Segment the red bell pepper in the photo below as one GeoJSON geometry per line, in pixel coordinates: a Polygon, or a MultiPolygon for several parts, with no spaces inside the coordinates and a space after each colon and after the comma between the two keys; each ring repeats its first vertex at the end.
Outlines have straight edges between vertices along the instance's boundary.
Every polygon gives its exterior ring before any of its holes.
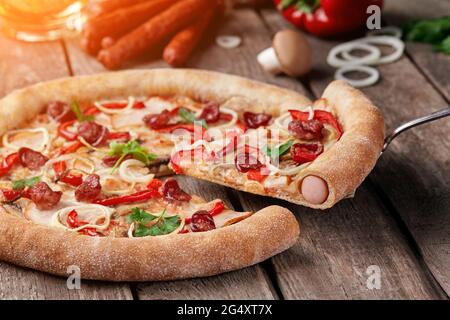
{"type": "MultiPolygon", "coordinates": [[[[315,110],[313,119],[315,119],[321,122],[329,125],[336,129],[338,131],[339,135],[338,139],[342,136],[343,132],[343,130],[340,124],[334,116],[329,112],[322,110],[315,110]]],[[[295,120],[303,121],[307,121],[309,117],[309,112],[304,112],[297,110],[289,110],[291,117],[295,120]]]]}
{"type": "Polygon", "coordinates": [[[223,201],[218,201],[214,206],[208,213],[212,216],[215,216],[221,213],[225,209],[225,205],[223,201]]]}
{"type": "Polygon", "coordinates": [[[365,25],[368,17],[367,8],[371,5],[376,5],[382,8],[384,0],[291,0],[273,0],[277,6],[287,20],[299,28],[319,37],[328,37],[357,30],[365,25]]]}
{"type": "Polygon", "coordinates": [[[59,177],[65,172],[67,168],[66,163],[65,161],[61,161],[57,162],[54,162],[52,166],[55,173],[57,177],[59,177]]]}
{"type": "Polygon", "coordinates": [[[69,131],[68,128],[76,123],[76,120],[70,120],[72,121],[65,122],[59,125],[58,130],[57,129],[58,135],[59,135],[69,141],[74,141],[77,139],[78,135],[77,133],[69,131]]]}
{"type": "Polygon", "coordinates": [[[12,202],[16,200],[22,196],[22,190],[1,190],[1,191],[3,194],[4,199],[8,202],[12,202]]]}
{"type": "Polygon", "coordinates": [[[0,165],[0,177],[5,175],[8,174],[14,165],[19,163],[20,162],[20,158],[18,153],[12,153],[4,158],[4,159],[0,165]]]}
{"type": "Polygon", "coordinates": [[[109,140],[124,140],[128,141],[131,140],[131,136],[129,132],[109,132],[107,138],[109,140]]]}
{"type": "Polygon", "coordinates": [[[61,148],[59,152],[60,155],[73,153],[77,151],[77,150],[83,146],[85,145],[79,141],[77,141],[72,144],[66,147],[61,148]]]}
{"type": "Polygon", "coordinates": [[[83,176],[80,174],[72,174],[68,172],[64,172],[60,177],[60,181],[66,184],[76,187],[80,186],[83,182],[83,176]]]}
{"type": "Polygon", "coordinates": [[[79,226],[78,215],[77,211],[76,210],[72,210],[67,216],[66,221],[67,225],[71,228],[76,228],[79,226]]]}
{"type": "Polygon", "coordinates": [[[142,202],[153,198],[160,197],[161,195],[157,190],[153,190],[149,189],[151,190],[146,190],[138,192],[128,195],[110,198],[105,199],[97,201],[94,203],[99,204],[105,206],[114,206],[122,204],[129,204],[133,203],[142,202]]]}
{"type": "Polygon", "coordinates": [[[269,174],[269,173],[266,167],[261,167],[263,168],[250,170],[247,173],[247,178],[250,180],[256,181],[261,183],[266,179],[269,174]]]}

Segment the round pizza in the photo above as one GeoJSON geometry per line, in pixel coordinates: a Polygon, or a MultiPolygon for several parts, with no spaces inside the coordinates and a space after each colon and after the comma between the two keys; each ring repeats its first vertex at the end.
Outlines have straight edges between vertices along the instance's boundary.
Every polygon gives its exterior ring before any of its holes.
{"type": "Polygon", "coordinates": [[[384,127],[382,115],[361,93],[342,82],[334,82],[327,88],[322,99],[312,102],[295,92],[233,76],[203,71],[158,69],[146,71],[130,71],[64,79],[40,84],[16,91],[0,100],[0,133],[2,137],[0,151],[0,260],[64,276],[69,266],[79,266],[82,278],[119,281],[169,280],[212,275],[253,265],[287,249],[295,243],[299,234],[299,223],[290,211],[280,206],[271,206],[256,212],[238,212],[228,207],[222,199],[207,199],[187,193],[171,175],[183,174],[249,192],[283,199],[315,208],[327,208],[353,193],[374,166],[383,145],[384,127]]]}

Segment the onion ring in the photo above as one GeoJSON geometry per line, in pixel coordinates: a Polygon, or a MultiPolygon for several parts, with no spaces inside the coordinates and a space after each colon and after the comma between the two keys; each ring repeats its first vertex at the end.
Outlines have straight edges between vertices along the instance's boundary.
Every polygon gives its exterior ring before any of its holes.
{"type": "Polygon", "coordinates": [[[376,69],[371,67],[365,66],[352,65],[348,65],[340,68],[336,71],[335,75],[335,79],[347,81],[351,86],[359,88],[369,86],[375,84],[379,80],[380,76],[379,71],[376,69]],[[352,79],[345,77],[344,73],[352,72],[354,71],[358,71],[366,73],[369,75],[367,78],[359,80],[352,79]]]}
{"type": "Polygon", "coordinates": [[[372,64],[377,62],[381,57],[381,51],[377,47],[361,42],[361,40],[356,40],[349,42],[340,44],[330,50],[327,59],[327,63],[332,66],[337,68],[342,67],[348,65],[359,65],[372,64]],[[362,57],[357,57],[349,54],[349,52],[356,49],[363,50],[370,53],[362,57]],[[338,58],[338,54],[342,53],[344,59],[338,58]],[[344,56],[345,52],[348,55],[344,56]],[[345,57],[348,56],[348,58],[345,57]]]}
{"type": "MultiPolygon", "coordinates": [[[[388,45],[394,48],[395,50],[394,52],[386,56],[380,57],[376,62],[372,63],[364,63],[367,64],[384,64],[391,63],[399,59],[403,54],[405,48],[405,44],[399,39],[395,37],[391,36],[373,36],[355,40],[357,43],[368,44],[388,45]]],[[[343,58],[353,62],[354,59],[358,59],[358,57],[353,55],[347,51],[343,51],[342,54],[343,58]]]]}

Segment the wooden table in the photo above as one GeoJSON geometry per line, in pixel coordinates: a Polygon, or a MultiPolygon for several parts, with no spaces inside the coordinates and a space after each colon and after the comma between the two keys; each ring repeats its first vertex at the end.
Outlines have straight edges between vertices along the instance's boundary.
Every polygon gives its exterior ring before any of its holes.
{"type": "MultiPolygon", "coordinates": [[[[81,290],[68,290],[64,279],[0,262],[0,299],[248,299],[449,299],[450,288],[450,121],[446,119],[414,130],[397,139],[382,157],[374,171],[358,190],[354,198],[343,201],[332,209],[322,212],[217,186],[209,183],[182,178],[183,186],[193,192],[211,198],[220,197],[237,210],[255,210],[274,203],[286,206],[294,212],[302,224],[302,236],[292,249],[256,266],[214,277],[182,281],[153,283],[112,283],[82,281],[81,290]],[[378,266],[381,272],[381,288],[369,289],[367,282],[372,264],[378,266]]],[[[243,37],[243,46],[232,50],[222,49],[209,40],[188,66],[240,75],[296,90],[312,98],[320,96],[323,90],[333,77],[333,69],[326,65],[325,58],[333,43],[310,37],[314,51],[315,67],[310,76],[299,81],[285,77],[275,77],[265,74],[254,60],[259,51],[270,45],[271,36],[275,31],[288,26],[273,9],[260,10],[242,9],[235,12],[220,28],[219,34],[236,34],[243,37]]],[[[378,67],[382,76],[380,83],[363,90],[384,112],[388,128],[393,128],[404,121],[444,107],[450,103],[450,57],[432,52],[429,45],[408,44],[405,56],[395,63],[378,67]]],[[[106,71],[96,61],[82,52],[75,40],[36,44],[21,43],[0,37],[0,96],[20,87],[41,81],[57,78],[106,71]]],[[[450,1],[432,1],[388,0],[384,18],[389,23],[398,24],[412,18],[437,16],[450,13],[450,1]]],[[[165,66],[161,61],[149,63],[143,60],[128,68],[149,68],[165,66]]]]}

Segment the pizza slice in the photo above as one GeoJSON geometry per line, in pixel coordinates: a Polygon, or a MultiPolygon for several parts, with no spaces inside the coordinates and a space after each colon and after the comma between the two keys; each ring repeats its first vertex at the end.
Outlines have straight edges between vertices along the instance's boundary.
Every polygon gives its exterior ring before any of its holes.
{"type": "MultiPolygon", "coordinates": [[[[205,276],[245,267],[259,262],[292,246],[298,238],[299,225],[290,211],[277,205],[255,212],[239,212],[227,207],[222,199],[205,199],[185,192],[173,177],[162,180],[156,178],[168,173],[167,163],[174,147],[180,140],[193,141],[197,133],[202,135],[213,128],[221,131],[221,126],[230,122],[230,117],[223,109],[215,125],[208,126],[205,121],[193,120],[212,104],[183,94],[168,95],[164,92],[134,92],[126,86],[118,96],[110,96],[108,86],[89,92],[84,91],[85,84],[96,80],[95,76],[91,78],[75,78],[38,85],[15,92],[0,101],[1,160],[0,169],[0,259],[55,274],[64,275],[69,265],[80,266],[82,278],[106,280],[163,280],[205,276]]],[[[102,82],[118,75],[102,75],[102,82]]]]}

